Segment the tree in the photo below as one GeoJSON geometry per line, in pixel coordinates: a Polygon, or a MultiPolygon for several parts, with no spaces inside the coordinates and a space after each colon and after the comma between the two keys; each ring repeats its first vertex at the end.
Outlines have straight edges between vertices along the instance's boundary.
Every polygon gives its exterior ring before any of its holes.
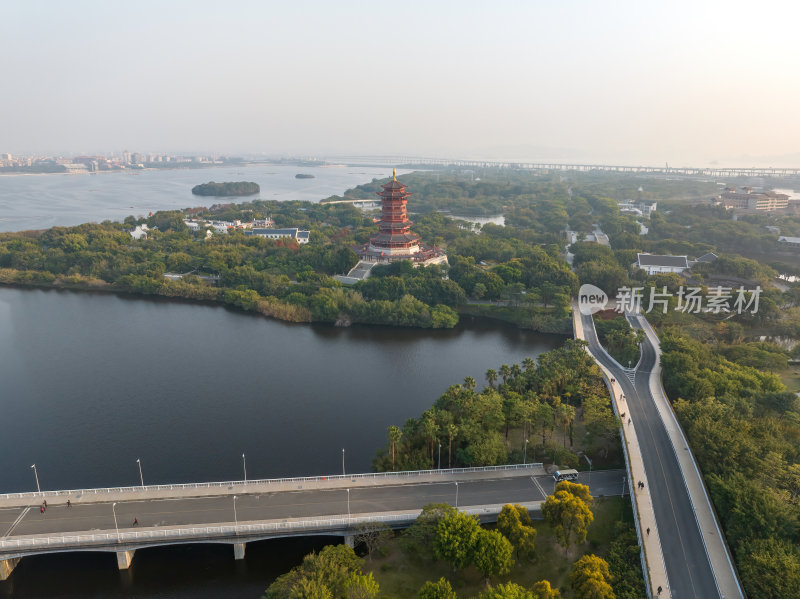
{"type": "Polygon", "coordinates": [[[402,437],[402,430],[395,426],[390,426],[388,429],[388,435],[391,445],[392,466],[392,470],[396,469],[395,468],[395,452],[396,446],[400,441],[402,437]]]}
{"type": "Polygon", "coordinates": [[[476,517],[456,512],[443,518],[438,522],[434,544],[434,550],[436,557],[450,563],[454,572],[465,567],[470,563],[477,538],[481,530],[476,517]]]}
{"type": "Polygon", "coordinates": [[[587,506],[591,506],[593,501],[593,497],[590,492],[589,486],[578,483],[574,483],[570,481],[561,481],[555,486],[555,491],[565,491],[581,499],[587,506]]]}
{"type": "Polygon", "coordinates": [[[798,588],[800,588],[800,550],[789,541],[774,539],[756,539],[747,543],[742,543],[740,551],[744,554],[745,559],[740,560],[742,575],[748,594],[752,597],[757,597],[767,599],[789,599],[797,596],[798,588]]]}
{"type": "Polygon", "coordinates": [[[575,417],[575,408],[569,405],[561,403],[556,410],[556,419],[564,428],[564,446],[566,449],[567,429],[572,423],[575,417]]]}
{"type": "Polygon", "coordinates": [[[500,575],[508,573],[514,565],[513,552],[513,547],[508,539],[499,532],[479,529],[472,551],[472,562],[484,576],[487,587],[489,583],[489,576],[500,575]]]}
{"type": "Polygon", "coordinates": [[[518,558],[523,557],[528,559],[532,558],[535,552],[535,543],[537,532],[533,527],[528,510],[519,504],[505,504],[497,518],[497,528],[511,543],[516,550],[518,558]]]}
{"type": "Polygon", "coordinates": [[[593,515],[588,506],[581,497],[563,489],[557,491],[552,495],[548,496],[542,507],[542,511],[545,518],[553,527],[558,541],[565,549],[565,554],[571,544],[581,543],[585,540],[589,526],[593,520],[593,515]]]}
{"type": "Polygon", "coordinates": [[[363,543],[367,548],[369,560],[371,560],[373,552],[378,549],[388,541],[393,535],[391,528],[384,523],[376,522],[367,522],[358,526],[355,532],[354,539],[356,543],[363,543]]]}
{"type": "Polygon", "coordinates": [[[294,599],[307,598],[320,599],[339,598],[368,599],[377,596],[378,586],[370,574],[365,576],[362,571],[364,560],[358,557],[348,545],[331,545],[324,548],[318,553],[307,555],[301,564],[279,578],[266,589],[265,599],[294,599]]]}
{"type": "Polygon", "coordinates": [[[457,436],[459,430],[457,426],[453,424],[449,424],[447,428],[448,434],[448,468],[452,467],[452,445],[453,439],[457,436]]]}
{"type": "Polygon", "coordinates": [[[442,503],[438,504],[432,503],[424,506],[420,514],[412,525],[405,530],[401,535],[399,543],[402,549],[410,556],[423,562],[433,561],[436,556],[433,549],[436,538],[439,522],[445,518],[457,513],[455,508],[448,504],[442,503]]]}
{"type": "Polygon", "coordinates": [[[494,385],[496,381],[498,376],[497,372],[493,369],[488,369],[486,373],[486,379],[490,388],[494,389],[494,385]]]}
{"type": "Polygon", "coordinates": [[[537,599],[561,599],[561,594],[558,588],[553,589],[550,582],[546,580],[536,582],[533,586],[532,590],[537,599]]]}
{"type": "Polygon", "coordinates": [[[503,385],[505,385],[507,381],[507,378],[511,375],[511,371],[510,367],[506,364],[502,364],[500,368],[500,374],[503,380],[503,385]]]}
{"type": "Polygon", "coordinates": [[[500,584],[494,587],[490,587],[479,595],[479,599],[538,599],[537,595],[521,586],[515,583],[510,582],[506,584],[500,584]]]}
{"type": "Polygon", "coordinates": [[[419,593],[419,599],[457,599],[457,595],[453,590],[449,581],[444,578],[440,578],[438,582],[426,582],[420,590],[419,593]]]}
{"type": "Polygon", "coordinates": [[[590,554],[582,557],[574,563],[569,575],[570,584],[575,592],[577,599],[616,599],[610,583],[612,579],[607,562],[601,558],[590,554]]]}
{"type": "Polygon", "coordinates": [[[346,599],[374,599],[379,595],[380,589],[371,572],[367,574],[353,572],[349,577],[345,585],[346,599]]]}

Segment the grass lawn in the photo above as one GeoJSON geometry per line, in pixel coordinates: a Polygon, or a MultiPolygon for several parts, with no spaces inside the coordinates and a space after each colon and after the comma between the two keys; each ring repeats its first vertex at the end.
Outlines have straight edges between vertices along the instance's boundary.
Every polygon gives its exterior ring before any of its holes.
{"type": "MultiPolygon", "coordinates": [[[[634,522],[629,498],[609,497],[595,499],[592,507],[595,519],[589,529],[587,541],[579,547],[573,547],[566,556],[563,547],[557,544],[551,528],[543,521],[533,521],[537,532],[536,546],[537,556],[533,562],[518,562],[509,575],[492,579],[493,584],[512,581],[528,588],[541,579],[549,580],[554,588],[560,587],[564,599],[570,599],[574,596],[568,586],[568,573],[573,562],[585,554],[593,553],[602,557],[606,554],[609,544],[613,539],[614,524],[621,519],[630,523],[634,522]]],[[[485,587],[482,575],[472,566],[454,575],[449,566],[442,562],[422,563],[404,554],[396,540],[388,542],[386,555],[366,562],[365,571],[371,571],[380,585],[382,598],[403,599],[416,597],[421,586],[428,580],[434,581],[442,577],[448,578],[460,598],[476,597],[485,587]]]]}

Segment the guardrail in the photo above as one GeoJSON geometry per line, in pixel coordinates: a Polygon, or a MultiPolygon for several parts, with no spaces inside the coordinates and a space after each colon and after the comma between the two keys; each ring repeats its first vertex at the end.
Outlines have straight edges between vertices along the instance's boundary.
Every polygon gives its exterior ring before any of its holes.
{"type": "Polygon", "coordinates": [[[250,486],[314,482],[347,481],[376,479],[408,479],[414,477],[508,471],[536,468],[541,468],[543,463],[531,463],[494,466],[424,470],[375,473],[339,474],[335,475],[230,481],[224,482],[187,483],[156,485],[100,488],[90,489],[37,491],[0,494],[0,500],[13,499],[52,497],[89,494],[129,493],[135,494],[155,491],[220,488],[239,489],[250,486]]]}
{"type": "MultiPolygon", "coordinates": [[[[187,539],[196,540],[200,539],[215,540],[222,542],[245,542],[257,536],[279,533],[337,532],[350,529],[356,525],[372,522],[379,522],[387,524],[403,524],[413,522],[422,510],[396,514],[347,517],[342,516],[285,522],[266,522],[254,524],[241,524],[200,527],[189,527],[83,534],[67,534],[51,536],[0,539],[0,552],[7,553],[17,551],[19,556],[40,552],[57,551],[70,548],[97,548],[117,551],[149,544],[154,541],[162,541],[165,545],[187,539]]],[[[497,506],[460,509],[462,513],[474,515],[496,515],[502,510],[502,504],[497,506]]]]}

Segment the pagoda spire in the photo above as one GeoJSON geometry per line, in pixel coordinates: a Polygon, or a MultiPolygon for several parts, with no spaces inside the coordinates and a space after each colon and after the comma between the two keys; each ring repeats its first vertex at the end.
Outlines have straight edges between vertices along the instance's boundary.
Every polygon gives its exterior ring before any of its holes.
{"type": "Polygon", "coordinates": [[[396,174],[396,168],[393,168],[393,181],[397,181],[396,174]]]}

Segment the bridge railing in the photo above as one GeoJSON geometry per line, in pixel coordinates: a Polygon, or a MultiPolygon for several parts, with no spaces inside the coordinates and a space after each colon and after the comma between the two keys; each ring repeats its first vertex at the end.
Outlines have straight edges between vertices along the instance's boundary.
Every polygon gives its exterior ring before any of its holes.
{"type": "Polygon", "coordinates": [[[264,485],[274,485],[290,483],[302,483],[371,480],[389,480],[393,479],[404,480],[426,476],[439,476],[475,473],[511,471],[526,469],[541,468],[543,463],[531,463],[494,466],[407,471],[395,472],[345,474],[318,476],[244,480],[218,482],[188,483],[86,489],[37,491],[0,494],[0,501],[7,499],[35,499],[45,497],[60,497],[93,494],[97,495],[117,493],[130,493],[135,494],[147,492],[219,488],[228,490],[233,489],[244,491],[249,487],[264,485]]]}
{"type": "MultiPolygon", "coordinates": [[[[340,534],[362,524],[373,522],[388,524],[405,524],[415,521],[421,510],[399,514],[343,516],[292,521],[269,522],[199,527],[187,527],[81,534],[69,534],[14,538],[0,538],[0,553],[21,555],[41,552],[58,551],[64,549],[98,547],[107,550],[121,550],[160,541],[168,544],[188,539],[195,540],[210,540],[218,542],[245,542],[261,535],[325,532],[340,534]]],[[[463,513],[475,515],[495,515],[500,512],[502,505],[463,509],[463,513]]]]}

